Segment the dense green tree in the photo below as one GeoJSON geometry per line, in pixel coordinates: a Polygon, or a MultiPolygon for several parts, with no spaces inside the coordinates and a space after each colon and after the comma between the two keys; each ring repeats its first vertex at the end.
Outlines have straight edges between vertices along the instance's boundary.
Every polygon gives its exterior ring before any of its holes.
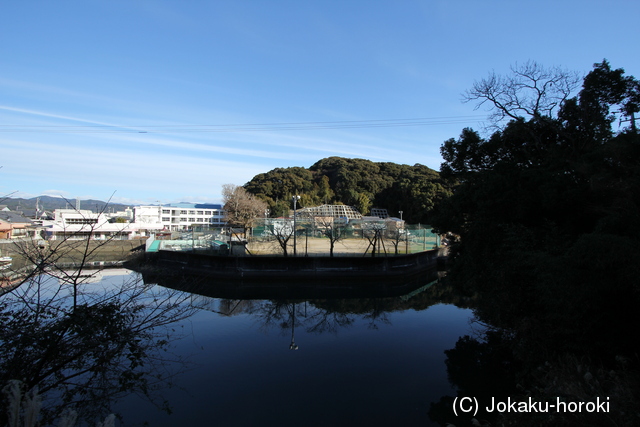
{"type": "MultiPolygon", "coordinates": [[[[493,92],[478,93],[478,100],[494,105],[498,118],[509,117],[510,121],[487,137],[465,128],[459,138],[445,141],[441,150],[444,160],[441,170],[442,177],[456,183],[453,195],[438,204],[433,224],[438,231],[456,233],[459,238],[452,251],[454,258],[449,278],[460,289],[475,297],[478,304],[475,311],[480,320],[507,331],[514,338],[509,350],[533,372],[545,361],[578,360],[608,369],[619,369],[616,360],[625,360],[633,378],[640,370],[635,341],[630,334],[637,322],[636,310],[640,300],[640,214],[640,138],[635,121],[638,110],[638,80],[602,61],[585,77],[580,92],[573,98],[565,97],[552,109],[543,109],[531,114],[518,107],[500,102],[493,92]]],[[[521,373],[519,384],[533,383],[532,389],[542,393],[537,399],[545,399],[544,390],[579,390],[578,383],[539,383],[534,376],[521,373]]],[[[638,387],[638,382],[623,383],[612,380],[613,388],[638,387]]],[[[580,399],[587,400],[599,396],[592,386],[580,399]]]]}
{"type": "Polygon", "coordinates": [[[413,223],[429,224],[439,200],[449,196],[451,191],[446,184],[441,180],[438,174],[425,166],[417,164],[410,167],[408,166],[399,171],[391,187],[384,190],[376,196],[375,202],[376,206],[383,206],[395,213],[403,210],[403,218],[413,223]]]}
{"type": "Polygon", "coordinates": [[[329,177],[325,175],[321,175],[320,182],[317,189],[317,199],[318,197],[317,203],[324,204],[331,204],[334,200],[335,194],[331,188],[329,181],[329,177]]]}
{"type": "Polygon", "coordinates": [[[621,308],[640,303],[640,290],[635,279],[640,272],[640,236],[638,222],[640,207],[640,140],[635,123],[637,81],[602,61],[585,77],[580,94],[560,104],[555,116],[553,112],[519,116],[514,109],[514,119],[485,139],[471,129],[465,129],[459,138],[446,141],[442,147],[444,177],[459,183],[453,195],[439,205],[433,225],[441,232],[451,231],[460,236],[452,277],[470,289],[485,296],[480,312],[487,320],[514,327],[535,342],[549,344],[544,348],[556,351],[580,348],[594,354],[627,348],[628,341],[612,339],[623,331],[632,311],[621,308]],[[590,333],[576,333],[576,325],[590,333]]]}
{"type": "Polygon", "coordinates": [[[266,203],[272,217],[288,216],[290,209],[293,209],[292,196],[297,195],[306,196],[299,206],[304,206],[312,202],[306,197],[315,194],[313,178],[311,172],[304,168],[300,167],[292,167],[290,168],[277,168],[265,173],[259,174],[243,186],[248,192],[258,197],[266,203]]]}
{"type": "Polygon", "coordinates": [[[352,203],[358,210],[360,212],[364,215],[368,215],[370,211],[372,203],[370,196],[366,193],[358,193],[354,203],[352,203]]]}
{"type": "Polygon", "coordinates": [[[266,199],[269,207],[270,216],[276,218],[281,217],[285,217],[289,216],[291,202],[288,200],[282,200],[275,202],[271,199],[266,199]]]}

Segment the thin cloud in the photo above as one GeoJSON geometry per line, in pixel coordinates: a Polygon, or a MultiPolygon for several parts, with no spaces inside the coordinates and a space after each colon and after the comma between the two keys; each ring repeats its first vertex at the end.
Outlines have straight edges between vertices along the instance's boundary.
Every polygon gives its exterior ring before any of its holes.
{"type": "Polygon", "coordinates": [[[76,97],[83,96],[83,93],[49,85],[45,85],[22,80],[10,79],[0,77],[0,86],[4,86],[14,90],[19,89],[22,91],[26,91],[44,93],[48,93],[60,96],[60,95],[76,97]]]}
{"type": "Polygon", "coordinates": [[[182,140],[160,138],[138,137],[123,136],[117,139],[127,141],[150,145],[159,146],[176,149],[187,150],[198,152],[203,152],[220,153],[251,157],[277,159],[282,159],[293,160],[299,156],[289,153],[278,151],[255,150],[242,148],[235,148],[226,146],[203,143],[189,142],[182,140]]]}
{"type": "Polygon", "coordinates": [[[44,190],[41,195],[59,198],[63,198],[68,199],[71,197],[67,191],[59,190],[44,190]]]}
{"type": "Polygon", "coordinates": [[[3,143],[6,155],[16,159],[13,169],[12,179],[18,182],[25,180],[35,181],[67,183],[85,187],[93,186],[104,191],[114,189],[141,194],[162,188],[171,193],[182,192],[186,189],[202,189],[205,194],[212,193],[211,186],[215,186],[215,193],[219,192],[218,188],[225,182],[247,181],[256,174],[264,171],[264,165],[212,159],[181,154],[175,154],[171,156],[149,152],[142,156],[132,156],[130,153],[105,149],[80,148],[72,150],[61,150],[57,147],[39,143],[8,144],[6,139],[3,143]],[[40,155],[33,158],[23,156],[24,150],[39,151],[40,155]],[[55,165],[64,165],[64,167],[55,167],[55,165]]]}
{"type": "MultiPolygon", "coordinates": [[[[34,110],[8,106],[0,105],[0,110],[15,112],[37,116],[54,118],[84,123],[88,123],[96,125],[107,126],[118,126],[112,123],[109,123],[69,116],[41,111],[34,110]]],[[[120,126],[124,128],[126,126],[120,126]]]]}

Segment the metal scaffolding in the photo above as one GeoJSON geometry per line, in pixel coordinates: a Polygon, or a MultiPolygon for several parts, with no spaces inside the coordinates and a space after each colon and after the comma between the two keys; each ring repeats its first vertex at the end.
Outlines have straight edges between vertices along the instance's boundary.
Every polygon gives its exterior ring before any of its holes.
{"type": "Polygon", "coordinates": [[[297,211],[297,217],[302,218],[326,217],[337,218],[346,218],[349,220],[362,218],[362,214],[354,207],[345,205],[320,205],[322,206],[304,208],[297,211]]]}

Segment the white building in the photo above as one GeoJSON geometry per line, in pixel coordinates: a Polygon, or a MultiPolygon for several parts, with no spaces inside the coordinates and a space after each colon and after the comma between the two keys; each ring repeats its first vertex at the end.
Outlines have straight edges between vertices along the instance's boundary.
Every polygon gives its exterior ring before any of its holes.
{"type": "Polygon", "coordinates": [[[217,204],[201,204],[179,203],[179,204],[159,206],[139,206],[134,208],[134,222],[138,224],[162,224],[162,229],[173,231],[184,230],[199,226],[220,227],[225,226],[224,217],[224,212],[221,205],[217,204]]]}
{"type": "Polygon", "coordinates": [[[141,237],[148,237],[150,234],[163,229],[162,224],[137,224],[134,222],[111,222],[111,219],[105,213],[95,213],[89,210],[63,209],[58,209],[54,211],[54,220],[43,220],[43,226],[48,236],[51,240],[69,239],[77,240],[90,238],[96,240],[118,239],[125,240],[141,237]]]}
{"type": "Polygon", "coordinates": [[[83,239],[90,238],[95,240],[144,238],[160,231],[174,231],[190,229],[195,226],[223,227],[225,224],[222,206],[215,204],[190,204],[182,203],[171,206],[138,206],[117,214],[95,213],[89,210],[67,209],[60,209],[54,210],[54,220],[43,220],[43,225],[48,236],[51,240],[68,239],[83,239]]]}

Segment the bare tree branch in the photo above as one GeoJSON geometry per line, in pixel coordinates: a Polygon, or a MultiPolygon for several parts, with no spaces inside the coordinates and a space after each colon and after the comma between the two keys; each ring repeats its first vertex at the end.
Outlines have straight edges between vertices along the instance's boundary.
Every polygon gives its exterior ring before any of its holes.
{"type": "Polygon", "coordinates": [[[475,110],[488,103],[491,111],[490,120],[495,126],[506,119],[512,119],[540,117],[553,117],[561,106],[579,86],[582,77],[577,73],[554,67],[546,69],[534,61],[529,61],[521,65],[517,64],[511,67],[511,76],[501,76],[492,71],[487,78],[475,82],[472,88],[463,94],[463,102],[477,102],[475,110]]]}

